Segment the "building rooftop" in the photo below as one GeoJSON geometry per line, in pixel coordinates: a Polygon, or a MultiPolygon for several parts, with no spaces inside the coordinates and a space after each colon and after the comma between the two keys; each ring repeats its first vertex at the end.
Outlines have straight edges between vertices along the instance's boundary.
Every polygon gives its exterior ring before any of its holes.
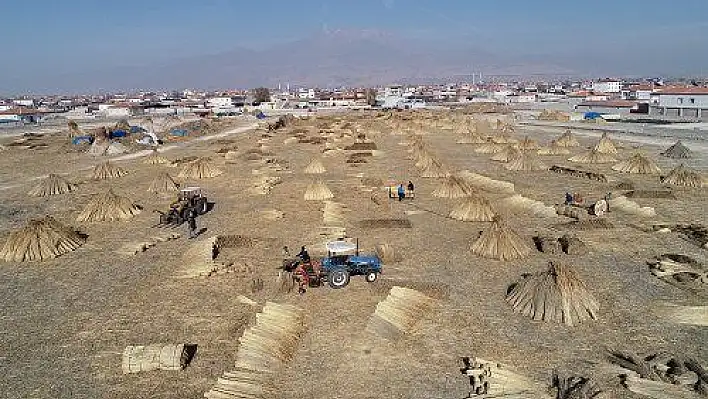
{"type": "Polygon", "coordinates": [[[691,95],[708,95],[708,87],[698,87],[692,86],[690,87],[670,87],[659,90],[656,92],[659,94],[682,95],[680,94],[691,95]]]}

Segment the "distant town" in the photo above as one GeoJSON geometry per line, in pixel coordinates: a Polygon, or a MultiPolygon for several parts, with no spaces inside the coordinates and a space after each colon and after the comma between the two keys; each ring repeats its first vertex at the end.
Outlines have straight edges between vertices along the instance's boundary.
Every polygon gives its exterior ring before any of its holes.
{"type": "Polygon", "coordinates": [[[359,109],[368,108],[401,109],[420,108],[480,102],[507,104],[517,109],[554,108],[554,102],[559,110],[598,114],[608,118],[627,117],[654,118],[675,121],[705,121],[708,117],[708,83],[701,81],[664,81],[660,79],[645,79],[637,81],[609,78],[590,81],[485,83],[480,75],[479,82],[438,85],[393,85],[371,88],[351,88],[325,89],[306,87],[293,88],[288,85],[271,88],[213,91],[187,90],[164,92],[143,91],[131,93],[116,93],[100,95],[86,95],[20,96],[0,99],[0,125],[19,125],[42,122],[54,119],[87,120],[98,118],[116,119],[145,116],[187,115],[221,117],[236,116],[256,109],[265,112],[277,110],[305,110],[315,112],[322,109],[359,109]]]}

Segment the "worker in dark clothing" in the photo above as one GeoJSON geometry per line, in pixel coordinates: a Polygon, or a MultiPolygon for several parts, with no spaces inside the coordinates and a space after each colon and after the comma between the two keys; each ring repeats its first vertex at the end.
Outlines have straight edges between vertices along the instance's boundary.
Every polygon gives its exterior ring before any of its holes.
{"type": "Polygon", "coordinates": [[[309,263],[311,259],[305,247],[306,246],[302,246],[300,251],[296,256],[300,258],[301,259],[303,263],[309,263]]]}
{"type": "Polygon", "coordinates": [[[414,196],[414,190],[415,188],[413,182],[409,180],[407,187],[408,192],[410,197],[413,198],[414,196]]]}
{"type": "Polygon", "coordinates": [[[569,205],[573,203],[573,197],[570,193],[566,192],[565,197],[565,205],[569,205]]]}
{"type": "Polygon", "coordinates": [[[403,184],[401,183],[398,187],[397,193],[398,191],[398,197],[399,201],[402,201],[405,197],[405,190],[403,184]]]}
{"type": "Polygon", "coordinates": [[[188,211],[187,215],[187,219],[189,232],[189,239],[191,239],[197,237],[197,227],[196,218],[197,214],[195,209],[191,208],[188,211]]]}

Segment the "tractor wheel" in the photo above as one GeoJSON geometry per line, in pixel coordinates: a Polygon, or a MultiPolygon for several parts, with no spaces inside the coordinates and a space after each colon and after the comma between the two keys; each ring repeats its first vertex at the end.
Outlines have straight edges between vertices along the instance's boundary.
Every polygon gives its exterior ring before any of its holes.
{"type": "Polygon", "coordinates": [[[368,272],[365,277],[365,281],[369,283],[372,283],[376,281],[378,277],[378,273],[374,272],[368,272]]]}
{"type": "Polygon", "coordinates": [[[328,282],[330,287],[336,289],[343,288],[349,284],[350,278],[349,272],[343,269],[338,269],[330,272],[328,276],[328,282]]]}

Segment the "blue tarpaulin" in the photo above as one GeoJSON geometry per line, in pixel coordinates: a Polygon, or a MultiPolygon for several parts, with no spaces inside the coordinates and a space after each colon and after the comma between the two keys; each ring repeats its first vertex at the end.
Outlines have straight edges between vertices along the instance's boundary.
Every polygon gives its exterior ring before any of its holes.
{"type": "Polygon", "coordinates": [[[130,133],[133,134],[137,133],[146,132],[147,130],[139,126],[131,126],[130,129],[130,133]]]}
{"type": "Polygon", "coordinates": [[[72,144],[77,145],[82,143],[83,142],[90,144],[93,142],[93,137],[89,136],[77,136],[72,139],[72,144]]]}
{"type": "Polygon", "coordinates": [[[188,134],[187,130],[183,129],[172,129],[170,133],[171,135],[176,136],[187,136],[188,134]]]}
{"type": "Polygon", "coordinates": [[[117,129],[119,130],[114,130],[110,132],[109,138],[116,138],[125,137],[127,134],[128,133],[124,130],[123,130],[117,129]]]}
{"type": "Polygon", "coordinates": [[[584,119],[588,120],[592,120],[597,119],[602,117],[602,115],[600,113],[596,112],[586,112],[584,115],[584,119]]]}
{"type": "Polygon", "coordinates": [[[266,118],[266,116],[263,112],[259,112],[256,116],[257,119],[261,120],[266,118]]]}

